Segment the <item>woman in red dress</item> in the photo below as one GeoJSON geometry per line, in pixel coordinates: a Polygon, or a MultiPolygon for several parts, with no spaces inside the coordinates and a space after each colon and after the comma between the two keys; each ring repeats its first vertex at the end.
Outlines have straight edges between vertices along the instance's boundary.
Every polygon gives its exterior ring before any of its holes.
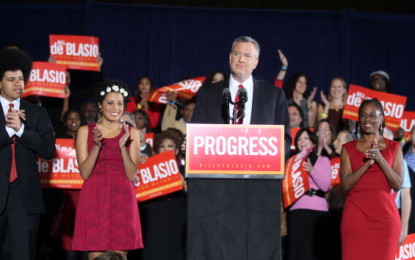
{"type": "Polygon", "coordinates": [[[403,172],[403,164],[402,151],[398,143],[384,138],[382,134],[384,126],[384,116],[382,104],[376,99],[364,101],[359,109],[359,123],[361,138],[343,145],[341,156],[341,179],[343,187],[347,191],[347,195],[344,207],[341,226],[342,244],[342,260],[349,260],[393,260],[399,244],[400,224],[400,218],[395,202],[396,192],[401,188],[403,172]]]}
{"type": "Polygon", "coordinates": [[[124,101],[128,94],[123,83],[115,80],[107,80],[97,94],[99,107],[102,112],[102,117],[96,122],[79,128],[76,141],[76,147],[77,159],[81,176],[85,180],[82,187],[77,210],[73,243],[73,250],[87,251],[90,260],[109,250],[120,251],[124,256],[130,250],[143,247],[138,209],[133,182],[137,176],[137,162],[139,153],[138,149],[140,140],[138,130],[134,128],[129,128],[125,123],[121,123],[120,119],[124,110],[124,101]]]}

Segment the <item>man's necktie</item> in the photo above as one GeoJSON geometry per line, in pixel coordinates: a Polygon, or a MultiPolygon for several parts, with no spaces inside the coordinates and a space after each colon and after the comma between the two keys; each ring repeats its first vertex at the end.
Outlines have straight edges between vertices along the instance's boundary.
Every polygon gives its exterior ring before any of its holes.
{"type": "MultiPolygon", "coordinates": [[[[11,184],[13,182],[17,179],[17,172],[16,165],[15,154],[16,136],[13,136],[12,139],[12,157],[11,168],[9,180],[11,184]]],[[[14,105],[13,103],[10,103],[8,112],[12,112],[14,105]]]]}
{"type": "Polygon", "coordinates": [[[243,85],[239,85],[238,88],[235,99],[233,111],[233,116],[232,123],[235,124],[243,124],[243,112],[241,108],[241,104],[239,102],[240,95],[240,91],[243,87],[243,85]]]}

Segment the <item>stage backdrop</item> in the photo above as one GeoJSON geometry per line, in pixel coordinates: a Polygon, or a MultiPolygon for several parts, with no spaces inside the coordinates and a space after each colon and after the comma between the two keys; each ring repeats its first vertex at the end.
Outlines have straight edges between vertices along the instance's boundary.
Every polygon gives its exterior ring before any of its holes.
{"type": "MultiPolygon", "coordinates": [[[[90,2],[83,4],[0,4],[0,14],[1,29],[0,46],[12,43],[18,43],[31,54],[36,61],[47,60],[49,53],[48,46],[49,34],[68,34],[94,36],[99,37],[102,55],[104,59],[103,71],[105,78],[111,77],[125,80],[133,90],[139,76],[147,75],[153,78],[156,88],[176,82],[183,77],[204,76],[216,68],[222,69],[228,72],[228,59],[231,43],[234,38],[241,35],[249,35],[257,39],[261,45],[260,63],[254,75],[267,81],[272,82],[280,66],[276,49],[282,49],[289,61],[288,75],[297,72],[304,72],[308,77],[308,84],[327,91],[330,78],[337,76],[343,76],[348,83],[364,86],[368,85],[370,72],[381,68],[389,73],[396,94],[411,96],[415,95],[413,75],[415,68],[415,15],[381,14],[360,13],[352,10],[326,12],[304,11],[199,8],[107,4],[90,2]]],[[[415,110],[415,102],[408,100],[408,107],[411,111],[415,110]]]]}

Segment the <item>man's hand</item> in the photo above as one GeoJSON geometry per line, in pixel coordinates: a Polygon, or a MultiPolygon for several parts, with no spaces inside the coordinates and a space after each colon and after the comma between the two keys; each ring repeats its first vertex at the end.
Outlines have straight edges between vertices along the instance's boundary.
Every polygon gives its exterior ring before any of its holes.
{"type": "Polygon", "coordinates": [[[169,102],[172,102],[176,100],[177,96],[177,91],[173,90],[168,90],[166,93],[166,97],[169,102]]]}
{"type": "Polygon", "coordinates": [[[6,126],[11,128],[15,131],[18,132],[20,129],[22,125],[22,121],[25,121],[26,119],[24,110],[16,110],[12,109],[14,110],[8,112],[6,115],[6,126]]]}

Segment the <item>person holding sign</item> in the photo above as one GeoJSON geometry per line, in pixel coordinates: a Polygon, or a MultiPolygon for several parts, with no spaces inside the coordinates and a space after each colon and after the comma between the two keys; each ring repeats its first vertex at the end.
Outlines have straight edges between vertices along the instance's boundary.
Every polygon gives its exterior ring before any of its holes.
{"type": "Polygon", "coordinates": [[[59,138],[65,138],[74,139],[76,138],[76,134],[81,124],[80,114],[77,110],[71,109],[72,110],[67,110],[63,115],[63,120],[62,120],[64,128],[59,131],[56,132],[56,137],[59,138]]]}
{"type": "MultiPolygon", "coordinates": [[[[183,189],[175,192],[145,201],[140,203],[140,212],[143,223],[143,234],[145,245],[140,259],[145,260],[161,259],[178,260],[185,260],[186,210],[186,195],[183,189]]],[[[169,151],[174,151],[178,165],[180,165],[179,160],[179,149],[183,141],[183,135],[179,132],[170,129],[157,135],[155,139],[155,151],[159,154],[169,151]]],[[[184,168],[179,166],[180,172],[179,174],[183,174],[184,168]]],[[[183,177],[183,183],[185,187],[184,177],[183,177]]]]}
{"type": "Polygon", "coordinates": [[[80,127],[77,134],[76,143],[76,151],[80,174],[84,181],[79,199],[76,217],[72,250],[88,251],[89,259],[93,259],[105,251],[112,250],[121,251],[125,256],[128,250],[143,248],[139,215],[133,182],[137,177],[137,167],[139,140],[139,134],[136,128],[131,128],[120,121],[124,108],[124,103],[128,95],[127,89],[123,83],[117,80],[108,80],[98,89],[97,98],[99,107],[102,112],[102,117],[95,123],[80,127]]]}
{"type": "Polygon", "coordinates": [[[344,144],[341,153],[341,182],[347,194],[344,206],[341,226],[342,246],[342,260],[365,260],[369,259],[384,260],[394,259],[399,242],[400,228],[400,217],[395,202],[396,192],[401,188],[403,177],[403,165],[402,150],[399,143],[386,139],[382,135],[385,126],[383,105],[376,99],[363,101],[358,112],[361,137],[357,140],[344,144]]]}
{"type": "Polygon", "coordinates": [[[298,152],[294,157],[289,159],[287,163],[284,185],[289,182],[291,187],[283,188],[285,198],[291,190],[296,199],[294,203],[290,205],[284,204],[289,207],[288,218],[288,241],[287,260],[308,259],[326,259],[325,255],[327,251],[325,237],[326,237],[328,204],[325,198],[325,194],[329,189],[331,182],[331,167],[329,157],[318,154],[321,149],[317,143],[317,138],[309,129],[303,128],[297,134],[295,140],[295,145],[298,152]],[[304,188],[307,181],[309,188],[302,189],[302,185],[304,188]],[[294,160],[296,163],[289,163],[294,160]]]}
{"type": "Polygon", "coordinates": [[[176,101],[177,91],[166,91],[166,97],[168,101],[163,116],[161,124],[161,130],[164,131],[170,128],[174,128],[180,130],[184,135],[186,132],[186,123],[190,122],[196,103],[195,99],[191,99],[184,102],[182,109],[177,108],[176,101]],[[181,115],[180,119],[176,119],[179,110],[181,115]]]}
{"type": "MultiPolygon", "coordinates": [[[[280,255],[280,193],[280,180],[270,179],[193,179],[188,178],[188,221],[187,254],[188,259],[271,259],[280,255]]],[[[233,114],[234,106],[230,104],[227,108],[223,103],[223,93],[227,91],[234,101],[240,85],[246,89],[247,99],[243,116],[238,117],[238,123],[245,125],[285,125],[285,140],[277,140],[285,145],[285,151],[289,152],[291,143],[287,103],[283,90],[270,84],[254,79],[252,73],[259,63],[260,46],[256,40],[248,36],[241,36],[234,40],[229,56],[229,62],[231,73],[228,80],[223,81],[201,87],[196,97],[197,101],[191,123],[220,124],[229,124],[229,117],[233,114]]]]}
{"type": "MultiPolygon", "coordinates": [[[[61,237],[62,244],[62,248],[65,252],[67,260],[72,260],[77,259],[77,256],[81,254],[86,258],[86,252],[82,252],[72,251],[72,247],[73,233],[75,225],[76,207],[77,207],[80,193],[80,189],[65,189],[61,190],[64,196],[63,202],[61,206],[61,210],[58,214],[62,215],[54,220],[59,222],[51,224],[59,229],[54,231],[61,237]]],[[[56,138],[76,139],[76,135],[81,123],[80,117],[80,113],[76,110],[71,109],[65,112],[63,116],[63,123],[65,127],[62,132],[56,132],[56,138]]],[[[45,191],[46,189],[42,189],[45,191]]]]}
{"type": "MultiPolygon", "coordinates": [[[[37,167],[38,156],[50,161],[55,153],[55,142],[52,125],[45,109],[25,101],[21,97],[32,67],[31,57],[25,51],[14,49],[3,49],[0,53],[0,172],[0,254],[3,249],[9,252],[11,260],[27,260],[36,258],[36,245],[40,216],[45,210],[37,167]],[[7,235],[9,243],[4,243],[7,235]]],[[[0,259],[5,259],[5,256],[0,255],[0,259]]]]}
{"type": "Polygon", "coordinates": [[[389,76],[385,71],[379,70],[377,71],[375,71],[370,74],[370,79],[369,88],[375,90],[388,93],[392,93],[392,88],[389,76]]]}

